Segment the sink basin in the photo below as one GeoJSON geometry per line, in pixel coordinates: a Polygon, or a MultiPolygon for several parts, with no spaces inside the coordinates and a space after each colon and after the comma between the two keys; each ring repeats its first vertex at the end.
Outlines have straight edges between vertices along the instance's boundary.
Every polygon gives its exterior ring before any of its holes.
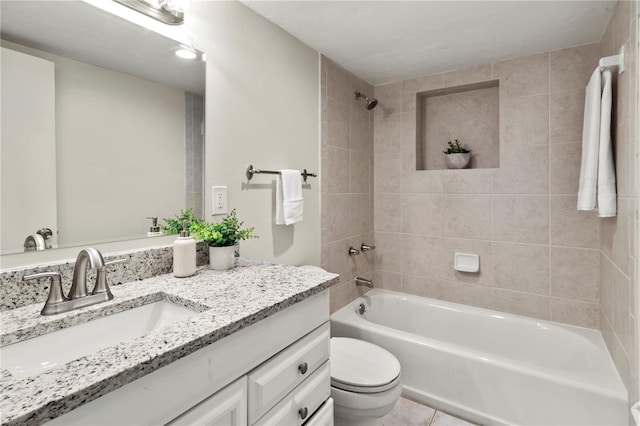
{"type": "Polygon", "coordinates": [[[0,348],[0,360],[2,369],[7,369],[15,379],[23,379],[40,373],[48,369],[63,365],[68,362],[117,344],[124,341],[144,335],[151,331],[191,317],[199,313],[164,300],[156,302],[83,323],[0,348]]]}

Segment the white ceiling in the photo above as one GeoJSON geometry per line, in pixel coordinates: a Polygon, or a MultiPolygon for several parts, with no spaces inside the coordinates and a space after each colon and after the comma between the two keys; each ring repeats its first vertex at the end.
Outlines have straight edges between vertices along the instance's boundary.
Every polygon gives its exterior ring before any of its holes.
{"type": "Polygon", "coordinates": [[[522,56],[600,41],[615,4],[615,0],[565,1],[310,1],[262,1],[242,0],[244,4],[313,48],[374,85],[458,69],[473,65],[522,56]]]}

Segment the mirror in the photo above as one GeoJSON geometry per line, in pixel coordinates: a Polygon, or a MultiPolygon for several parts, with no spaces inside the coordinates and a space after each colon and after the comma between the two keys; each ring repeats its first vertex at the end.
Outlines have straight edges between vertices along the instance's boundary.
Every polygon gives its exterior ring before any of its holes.
{"type": "Polygon", "coordinates": [[[196,214],[202,217],[204,141],[204,93],[205,69],[204,54],[188,46],[195,54],[195,60],[179,58],[175,53],[182,46],[177,42],[81,1],[4,1],[0,3],[2,60],[1,217],[1,255],[22,252],[25,238],[44,228],[52,229],[52,237],[46,242],[57,248],[139,238],[147,235],[152,223],[147,217],[171,218],[182,209],[194,207],[196,214]]]}

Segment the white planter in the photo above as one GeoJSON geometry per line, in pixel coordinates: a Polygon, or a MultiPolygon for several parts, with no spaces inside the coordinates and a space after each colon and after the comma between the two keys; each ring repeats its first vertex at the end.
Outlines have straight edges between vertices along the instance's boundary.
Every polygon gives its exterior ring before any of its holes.
{"type": "Polygon", "coordinates": [[[216,270],[223,270],[230,269],[234,267],[235,259],[235,252],[236,246],[213,247],[209,246],[209,258],[210,268],[216,270]]]}
{"type": "Polygon", "coordinates": [[[459,153],[445,154],[445,162],[448,169],[460,169],[467,168],[471,158],[471,152],[467,153],[459,153]]]}

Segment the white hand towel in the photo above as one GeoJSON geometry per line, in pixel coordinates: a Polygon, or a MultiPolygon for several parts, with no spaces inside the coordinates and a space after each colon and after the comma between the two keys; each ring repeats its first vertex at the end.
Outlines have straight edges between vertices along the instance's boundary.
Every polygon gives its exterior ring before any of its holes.
{"type": "Polygon", "coordinates": [[[583,129],[582,156],[579,185],[577,210],[598,210],[600,217],[616,216],[615,174],[610,136],[611,108],[611,73],[607,69],[603,74],[598,67],[593,73],[587,86],[586,92],[583,129]]]}
{"type": "Polygon", "coordinates": [[[298,170],[289,170],[285,169],[280,171],[276,184],[276,224],[281,225],[290,225],[302,221],[303,215],[302,182],[301,172],[298,170]]]}
{"type": "Polygon", "coordinates": [[[598,167],[597,206],[599,217],[614,217],[617,213],[616,188],[616,179],[610,131],[612,102],[612,78],[610,69],[606,69],[602,74],[603,82],[600,125],[600,137],[598,167]]]}

